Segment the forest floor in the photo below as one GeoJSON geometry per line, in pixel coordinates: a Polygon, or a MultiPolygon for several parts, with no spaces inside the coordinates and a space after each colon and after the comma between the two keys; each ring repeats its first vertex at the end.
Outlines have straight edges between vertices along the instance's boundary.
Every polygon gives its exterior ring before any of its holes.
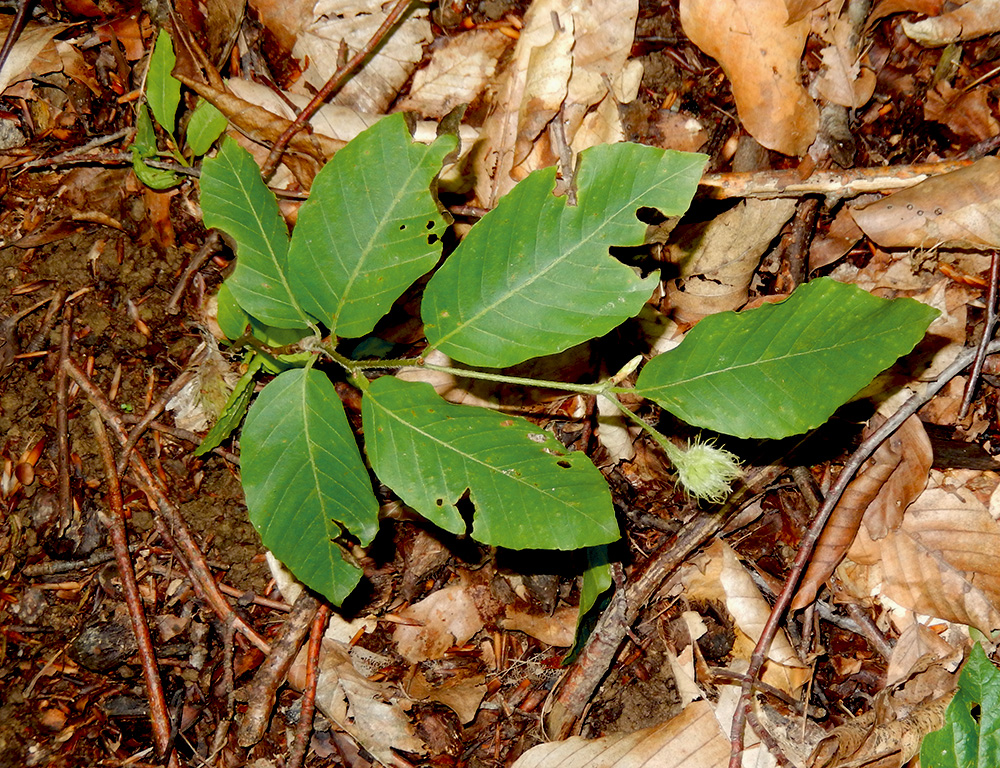
{"type": "MultiPolygon", "coordinates": [[[[721,439],[744,463],[747,481],[726,505],[688,499],[656,445],[634,429],[601,418],[593,398],[476,389],[475,401],[503,401],[594,460],[611,489],[623,536],[609,551],[618,595],[658,572],[613,656],[582,701],[564,698],[562,675],[589,658],[563,664],[577,630],[582,559],[575,553],[501,550],[436,529],[375,483],[382,509],[380,534],[360,559],[365,579],[331,619],[312,729],[299,729],[309,660],[304,652],[288,672],[264,673],[266,655],[290,658],[328,614],[276,585],[241,490],[238,433],[204,456],[193,452],[215,417],[192,416],[171,399],[209,347],[237,378],[242,356],[215,333],[213,296],[239,260],[228,241],[212,237],[202,222],[197,156],[156,126],[161,155],[134,170],[132,145],[157,30],[171,29],[181,68],[200,77],[197,93],[185,86],[172,136],[183,136],[198,98],[212,100],[260,164],[297,107],[336,70],[345,38],[349,57],[372,36],[380,16],[330,2],[177,4],[174,10],[126,1],[59,0],[34,6],[0,77],[0,313],[0,451],[0,766],[303,765],[577,766],[724,765],[743,673],[812,518],[872,420],[888,415],[984,337],[1000,192],[997,166],[1000,32],[965,20],[962,40],[906,34],[915,20],[941,13],[941,2],[812,3],[765,2],[688,2],[595,3],[587,12],[560,2],[444,1],[417,9],[390,32],[314,130],[343,141],[384,113],[406,109],[431,125],[464,102],[461,132],[476,180],[442,183],[442,198],[456,218],[446,250],[514,183],[510,175],[566,161],[559,152],[623,140],[708,155],[707,175],[685,219],[646,248],[663,279],[642,317],[527,374],[590,382],[637,354],[664,351],[702,317],[784,297],[803,282],[827,275],[885,298],[914,297],[942,313],[918,347],[818,430],[781,441],[721,439]],[[96,407],[119,457],[118,429],[136,429],[132,469],[120,476],[129,551],[156,660],[141,662],[110,536],[112,482],[92,412],[96,407]],[[589,754],[526,752],[569,732],[597,740],[589,754]],[[166,713],[150,710],[149,674],[161,680],[166,713]],[[212,63],[185,61],[182,40],[196,41],[212,63]],[[171,175],[166,189],[148,187],[135,171],[171,175]],[[563,723],[552,710],[580,704],[586,709],[563,723]],[[518,48],[548,23],[535,54],[518,48]],[[227,78],[228,101],[211,76],[216,68],[227,78]],[[508,159],[484,173],[490,149],[508,159]],[[577,134],[551,129],[554,114],[577,134]],[[206,594],[207,578],[227,597],[206,594]]],[[[1000,627],[997,364],[988,357],[967,413],[959,414],[968,375],[954,376],[864,469],[854,494],[831,570],[810,576],[814,596],[783,619],[752,712],[744,765],[898,765],[912,759],[924,734],[941,726],[959,662],[977,639],[1000,627]]],[[[300,152],[270,178],[290,226],[319,164],[300,152]]],[[[415,358],[425,345],[411,290],[378,332],[415,358]]],[[[647,403],[633,409],[679,439],[696,433],[647,403]]],[[[353,425],[359,427],[358,395],[337,382],[353,425]]]]}

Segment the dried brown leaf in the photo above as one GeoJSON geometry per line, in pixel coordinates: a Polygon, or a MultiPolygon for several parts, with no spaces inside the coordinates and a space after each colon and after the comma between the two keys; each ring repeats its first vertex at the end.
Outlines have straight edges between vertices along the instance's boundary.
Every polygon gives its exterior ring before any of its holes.
{"type": "Polygon", "coordinates": [[[884,247],[930,248],[943,245],[954,248],[1000,247],[1000,159],[986,156],[967,168],[933,178],[871,204],[851,211],[855,220],[868,236],[884,247]]]}
{"type": "Polygon", "coordinates": [[[807,21],[789,22],[784,0],[682,0],[680,7],[681,22],[685,33],[696,45],[719,62],[730,80],[739,115],[748,132],[765,147],[792,156],[803,155],[816,137],[819,121],[818,109],[800,82],[800,62],[805,42],[810,30],[807,21]]]}
{"type": "Polygon", "coordinates": [[[987,634],[1000,625],[1000,526],[977,496],[968,488],[946,489],[936,486],[927,489],[907,510],[901,527],[878,542],[873,542],[862,527],[847,555],[855,563],[868,563],[873,572],[869,577],[870,582],[881,579],[883,594],[898,604],[918,613],[973,626],[987,634]]]}
{"type": "Polygon", "coordinates": [[[955,42],[974,39],[1000,31],[1000,0],[971,0],[963,5],[942,15],[915,22],[904,19],[902,25],[904,33],[915,41],[927,46],[943,46],[955,42]]]}
{"type": "Polygon", "coordinates": [[[913,414],[886,442],[902,459],[865,510],[863,522],[872,540],[880,540],[890,531],[898,528],[902,521],[904,510],[919,496],[926,486],[933,459],[931,444],[921,421],[913,414]]]}
{"type": "Polygon", "coordinates": [[[667,301],[673,317],[680,322],[693,323],[710,314],[739,308],[746,304],[750,282],[764,253],[796,209],[794,200],[757,200],[749,199],[706,223],[676,229],[664,253],[666,259],[678,265],[681,277],[666,283],[667,301]]]}
{"type": "Polygon", "coordinates": [[[563,741],[539,745],[525,752],[511,768],[641,768],[654,765],[658,768],[716,768],[725,763],[729,754],[729,740],[723,734],[710,703],[703,700],[693,702],[677,716],[661,725],[629,733],[614,734],[590,741],[575,736],[563,741]]]}
{"type": "Polygon", "coordinates": [[[818,591],[834,571],[855,539],[866,509],[895,469],[899,466],[902,456],[890,441],[885,441],[875,452],[848,486],[833,511],[817,542],[798,591],[791,604],[792,609],[800,609],[812,603],[818,591]]]}
{"type": "Polygon", "coordinates": [[[924,105],[924,116],[926,120],[942,123],[958,136],[976,142],[1000,134],[1000,124],[994,116],[988,97],[991,89],[985,86],[968,91],[955,89],[945,81],[941,81],[927,95],[924,105]]]}

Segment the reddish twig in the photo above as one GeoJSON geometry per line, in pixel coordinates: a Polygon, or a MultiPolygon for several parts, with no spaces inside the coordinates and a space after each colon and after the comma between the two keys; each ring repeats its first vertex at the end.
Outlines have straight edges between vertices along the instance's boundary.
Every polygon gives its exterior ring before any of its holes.
{"type": "Polygon", "coordinates": [[[301,710],[293,744],[286,764],[287,768],[299,768],[303,765],[307,749],[312,732],[315,707],[315,700],[319,675],[319,664],[323,638],[330,616],[330,606],[325,602],[320,604],[311,625],[309,638],[305,685],[301,701],[301,710]]]}
{"type": "Polygon", "coordinates": [[[189,383],[195,372],[196,367],[200,364],[208,351],[204,349],[200,353],[196,352],[189,361],[185,369],[146,411],[129,433],[118,462],[118,472],[121,477],[127,468],[133,450],[138,441],[152,422],[165,410],[167,404],[189,383]]]}
{"type": "Polygon", "coordinates": [[[184,293],[191,278],[221,246],[221,238],[217,231],[211,230],[201,247],[185,268],[165,308],[165,312],[173,315],[179,312],[184,293]]]}
{"type": "Polygon", "coordinates": [[[214,736],[209,761],[225,747],[235,708],[234,654],[234,645],[235,633],[232,626],[227,626],[224,631],[224,639],[223,683],[226,691],[226,709],[225,714],[218,723],[214,736]]]}
{"type": "Polygon", "coordinates": [[[995,332],[998,318],[997,305],[998,283],[1000,279],[1000,257],[995,249],[991,254],[991,260],[987,308],[987,317],[984,325],[982,337],[977,349],[972,371],[967,382],[959,415],[959,419],[964,419],[967,414],[980,378],[986,355],[986,349],[993,337],[995,332]]]}
{"type": "Polygon", "coordinates": [[[68,382],[64,364],[69,358],[70,337],[72,333],[72,306],[68,304],[64,308],[61,332],[59,358],[60,364],[55,377],[56,401],[57,462],[58,476],[58,499],[60,519],[65,526],[72,517],[72,507],[69,464],[70,460],[68,429],[68,382]]]}
{"type": "Polygon", "coordinates": [[[820,201],[818,197],[807,197],[798,203],[793,221],[791,238],[785,253],[785,263],[787,264],[789,284],[782,287],[789,293],[805,281],[808,273],[807,258],[808,248],[814,234],[819,213],[820,201]]]}
{"type": "MultiPolygon", "coordinates": [[[[198,445],[202,442],[203,437],[196,433],[166,424],[156,420],[149,422],[148,427],[183,441],[198,445]]],[[[218,447],[211,451],[233,465],[238,467],[240,463],[239,456],[222,448],[218,447]]],[[[121,417],[124,423],[136,424],[143,417],[133,414],[122,413],[121,417]]]]}
{"type": "Polygon", "coordinates": [[[383,23],[364,46],[348,61],[339,67],[323,87],[275,142],[262,168],[261,174],[264,179],[268,179],[273,173],[285,149],[294,136],[305,127],[309,121],[332,94],[339,89],[350,74],[370,55],[409,8],[413,0],[398,0],[383,23]]]}
{"type": "MultiPolygon", "coordinates": [[[[236,629],[266,654],[271,650],[269,644],[234,611],[219,589],[198,546],[187,527],[178,509],[169,498],[161,481],[149,469],[146,463],[139,454],[133,451],[131,458],[131,464],[145,492],[151,497],[157,508],[158,519],[162,519],[178,542],[180,552],[186,557],[192,583],[198,596],[207,603],[225,625],[232,623],[236,629]]],[[[123,422],[114,408],[83,372],[70,359],[66,359],[62,366],[78,385],[114,432],[120,443],[125,444],[128,438],[123,422]]]]}
{"type": "MultiPolygon", "coordinates": [[[[811,556],[816,543],[838,501],[855,474],[876,449],[912,415],[933,398],[950,380],[973,362],[976,349],[965,349],[956,359],[923,393],[912,395],[890,418],[859,446],[843,468],[802,540],[788,577],[773,607],[753,652],[734,717],[731,732],[731,751],[729,768],[741,768],[746,712],[755,682],[760,673],[769,649],[811,556]]],[[[1000,351],[1000,342],[992,342],[987,349],[990,354],[1000,351]]]]}
{"type": "Polygon", "coordinates": [[[103,422],[95,409],[91,414],[92,427],[105,468],[109,486],[108,499],[111,508],[110,513],[100,515],[108,529],[123,589],[126,604],[137,644],[137,649],[147,687],[151,723],[159,760],[166,759],[169,753],[168,765],[177,766],[178,761],[171,747],[171,728],[164,693],[159,675],[156,659],[129,551],[124,519],[125,515],[121,491],[112,451],[103,422]]]}
{"type": "Polygon", "coordinates": [[[253,746],[262,739],[276,701],[277,690],[284,681],[288,670],[304,641],[319,607],[318,600],[304,590],[294,604],[286,620],[267,660],[260,666],[247,690],[248,709],[242,719],[237,737],[238,744],[245,748],[253,746]]]}

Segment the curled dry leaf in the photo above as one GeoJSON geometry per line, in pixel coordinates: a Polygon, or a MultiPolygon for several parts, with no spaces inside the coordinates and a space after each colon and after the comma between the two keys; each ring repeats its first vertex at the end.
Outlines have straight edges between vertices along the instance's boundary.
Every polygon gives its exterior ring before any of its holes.
{"type": "Polygon", "coordinates": [[[451,38],[446,38],[441,47],[435,49],[427,67],[419,70],[415,73],[409,94],[395,107],[399,110],[414,111],[426,117],[442,118],[457,105],[473,102],[494,76],[499,57],[512,41],[498,30],[473,30],[451,38]]]}
{"type": "Polygon", "coordinates": [[[967,168],[929,179],[917,185],[860,208],[851,211],[856,222],[869,237],[883,247],[930,248],[943,245],[953,248],[1000,248],[1000,159],[986,156],[967,168]]]}
{"type": "MultiPolygon", "coordinates": [[[[346,732],[383,765],[390,766],[399,764],[393,749],[420,755],[427,754],[427,747],[417,734],[408,714],[410,702],[395,685],[369,681],[357,671],[351,659],[347,644],[324,639],[321,650],[315,706],[340,729],[346,732]]],[[[301,690],[305,681],[307,649],[302,649],[289,672],[289,683],[301,690]]]]}
{"type": "Polygon", "coordinates": [[[901,525],[904,511],[922,492],[926,486],[933,459],[933,453],[930,441],[920,419],[914,414],[886,441],[892,451],[900,456],[900,460],[884,484],[879,488],[875,497],[868,505],[862,521],[872,539],[879,540],[901,525]]]}
{"type": "Polygon", "coordinates": [[[442,658],[447,650],[457,644],[464,644],[483,627],[483,620],[478,611],[476,591],[489,590],[484,585],[468,584],[464,578],[463,583],[451,585],[432,593],[424,599],[400,612],[400,616],[413,622],[412,624],[400,624],[395,627],[394,636],[399,654],[413,665],[424,660],[442,658]]]}
{"type": "Polygon", "coordinates": [[[921,741],[925,735],[942,727],[946,708],[952,697],[957,683],[955,668],[951,661],[925,656],[917,661],[907,677],[902,681],[880,691],[868,712],[836,728],[816,746],[808,764],[812,768],[860,768],[864,766],[903,766],[919,752],[921,741]]]}
{"type": "Polygon", "coordinates": [[[800,609],[812,603],[821,587],[835,570],[854,540],[868,505],[876,498],[877,494],[900,464],[902,457],[899,446],[890,439],[883,443],[865,464],[845,490],[840,500],[834,509],[816,544],[814,551],[797,593],[791,604],[792,609],[800,609]]]}
{"type": "MultiPolygon", "coordinates": [[[[770,606],[739,559],[735,551],[727,543],[717,540],[684,571],[683,580],[687,599],[722,602],[732,616],[738,633],[732,655],[747,660],[760,637],[771,610],[770,606]]],[[[783,630],[776,637],[770,648],[762,677],[764,681],[794,695],[809,677],[809,671],[798,658],[783,630]]]]}
{"type": "MultiPolygon", "coordinates": [[[[361,112],[383,115],[422,57],[424,45],[433,39],[426,6],[415,5],[330,101],[336,104],[351,107],[361,112]]],[[[337,70],[339,48],[343,42],[352,51],[360,50],[386,19],[394,4],[389,2],[383,6],[358,0],[317,0],[311,12],[312,21],[304,25],[291,52],[301,60],[311,62],[305,72],[305,80],[318,91],[337,70]]]]}
{"type": "Polygon", "coordinates": [[[818,109],[801,83],[799,73],[801,56],[810,30],[806,20],[790,23],[784,0],[682,0],[680,7],[681,22],[685,33],[696,45],[719,62],[730,80],[739,115],[748,132],[764,146],[787,155],[798,156],[804,154],[816,137],[819,119],[818,109]]]}
{"type": "MultiPolygon", "coordinates": [[[[70,26],[65,24],[41,24],[30,20],[17,38],[0,73],[0,93],[12,84],[62,69],[62,63],[51,40],[70,26]]],[[[0,38],[4,38],[8,34],[13,16],[0,16],[0,38]]]]}
{"type": "Polygon", "coordinates": [[[590,741],[577,736],[562,741],[539,745],[525,752],[511,768],[641,768],[654,765],[658,768],[715,768],[725,763],[729,754],[729,740],[724,735],[709,702],[702,700],[691,703],[680,714],[663,724],[630,733],[614,734],[590,741]]]}
{"type": "Polygon", "coordinates": [[[1000,124],[994,116],[988,98],[991,89],[985,86],[968,91],[956,89],[943,79],[927,95],[924,106],[924,116],[926,120],[942,123],[958,136],[976,142],[1000,134],[1000,124]]]}
{"type": "Polygon", "coordinates": [[[903,19],[902,26],[904,33],[913,40],[927,46],[943,46],[955,42],[974,39],[1000,31],[1000,0],[971,0],[963,5],[945,14],[915,22],[903,19]]]}
{"type": "Polygon", "coordinates": [[[829,8],[814,25],[814,30],[829,44],[819,52],[824,66],[814,84],[816,94],[834,104],[854,109],[861,107],[871,99],[876,83],[875,73],[869,68],[861,66],[858,46],[860,38],[847,14],[832,12],[829,8]]]}
{"type": "Polygon", "coordinates": [[[535,169],[555,164],[561,150],[576,153],[596,144],[621,142],[623,134],[616,104],[634,100],[641,77],[641,65],[628,61],[639,6],[635,0],[612,3],[576,3],[571,0],[536,0],[529,8],[510,62],[501,74],[494,91],[487,94],[488,111],[473,158],[476,197],[480,205],[490,208],[523,177],[535,169]],[[561,135],[552,130],[553,116],[560,114],[561,135]],[[555,88],[560,81],[566,83],[560,92],[555,88]]]}
{"type": "Polygon", "coordinates": [[[1000,626],[1000,527],[984,504],[967,486],[948,490],[935,482],[908,508],[901,526],[878,542],[872,541],[864,527],[860,530],[848,554],[849,560],[867,566],[867,573],[854,573],[847,577],[871,584],[881,582],[881,592],[891,600],[915,612],[972,626],[987,634],[1000,626]]]}
{"type": "Polygon", "coordinates": [[[693,323],[710,314],[737,309],[746,304],[751,280],[764,253],[795,210],[795,201],[788,199],[764,200],[749,199],[705,223],[676,229],[664,253],[668,260],[678,265],[681,277],[666,283],[667,301],[673,317],[680,322],[693,323]]]}

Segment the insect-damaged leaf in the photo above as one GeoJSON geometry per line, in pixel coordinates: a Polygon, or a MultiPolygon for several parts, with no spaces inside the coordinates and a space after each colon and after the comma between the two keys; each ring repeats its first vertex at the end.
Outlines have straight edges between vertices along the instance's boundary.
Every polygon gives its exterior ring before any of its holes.
{"type": "Polygon", "coordinates": [[[472,537],[486,544],[511,548],[573,549],[611,542],[620,536],[608,488],[599,471],[583,453],[569,452],[552,436],[523,419],[482,408],[449,404],[438,396],[430,385],[384,376],[371,384],[363,399],[363,418],[367,452],[376,474],[410,506],[436,524],[456,534],[467,527],[456,504],[467,491],[475,510],[472,537]]]}
{"type": "Polygon", "coordinates": [[[568,205],[565,197],[554,197],[555,168],[536,171],[522,181],[474,227],[426,287],[421,313],[430,345],[460,361],[477,366],[506,367],[533,357],[556,353],[607,332],[639,312],[660,279],[655,274],[641,279],[634,270],[610,256],[609,247],[641,245],[647,226],[635,216],[638,209],[651,206],[666,215],[681,215],[690,203],[706,160],[704,156],[624,143],[594,147],[582,152],[577,177],[577,206],[568,205]]]}

